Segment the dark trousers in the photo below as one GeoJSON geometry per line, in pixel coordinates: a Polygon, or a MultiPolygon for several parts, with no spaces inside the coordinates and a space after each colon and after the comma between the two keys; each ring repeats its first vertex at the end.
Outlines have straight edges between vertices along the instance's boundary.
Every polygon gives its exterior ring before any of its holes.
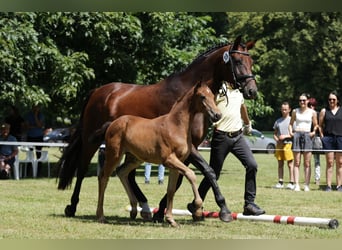
{"type": "MultiPolygon", "coordinates": [[[[239,160],[246,169],[245,180],[245,191],[244,196],[245,204],[254,203],[255,198],[256,194],[256,182],[257,164],[253,155],[242,134],[239,135],[233,138],[228,137],[226,134],[220,131],[214,131],[213,136],[211,143],[210,164],[209,164],[215,172],[217,180],[219,179],[223,164],[225,159],[230,152],[239,159],[239,160]]],[[[210,182],[205,177],[200,184],[198,189],[201,197],[204,200],[207,193],[210,188],[210,182]]]]}

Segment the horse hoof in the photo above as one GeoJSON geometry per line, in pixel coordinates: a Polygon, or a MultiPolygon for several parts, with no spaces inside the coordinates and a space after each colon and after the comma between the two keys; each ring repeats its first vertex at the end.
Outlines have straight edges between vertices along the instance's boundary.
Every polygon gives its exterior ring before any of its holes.
{"type": "Polygon", "coordinates": [[[164,216],[163,214],[161,215],[157,213],[155,213],[152,218],[152,221],[155,223],[163,223],[164,221],[164,216]]]}
{"type": "Polygon", "coordinates": [[[188,203],[187,207],[188,209],[192,214],[193,221],[204,221],[203,208],[204,207],[201,207],[196,209],[193,203],[188,203]]]}
{"type": "Polygon", "coordinates": [[[100,217],[102,218],[98,219],[98,222],[102,224],[106,224],[107,223],[107,219],[106,221],[105,217],[100,217]]]}
{"type": "Polygon", "coordinates": [[[197,222],[200,221],[204,221],[204,216],[202,212],[200,215],[193,214],[192,216],[193,220],[193,221],[197,222]]]}
{"type": "Polygon", "coordinates": [[[171,226],[176,228],[179,227],[178,223],[175,223],[177,222],[173,219],[167,219],[167,221],[171,226]]]}
{"type": "Polygon", "coordinates": [[[137,214],[137,210],[131,210],[130,213],[130,217],[132,220],[136,219],[137,214]]]}
{"type": "Polygon", "coordinates": [[[219,214],[219,216],[220,220],[228,223],[229,222],[233,221],[233,218],[230,212],[222,212],[222,210],[219,214]]]}
{"type": "Polygon", "coordinates": [[[144,221],[151,221],[152,220],[152,216],[151,212],[141,211],[140,214],[144,221]]]}
{"type": "Polygon", "coordinates": [[[65,216],[68,217],[74,217],[75,215],[76,209],[73,209],[71,205],[67,205],[64,211],[65,212],[65,216]]]}

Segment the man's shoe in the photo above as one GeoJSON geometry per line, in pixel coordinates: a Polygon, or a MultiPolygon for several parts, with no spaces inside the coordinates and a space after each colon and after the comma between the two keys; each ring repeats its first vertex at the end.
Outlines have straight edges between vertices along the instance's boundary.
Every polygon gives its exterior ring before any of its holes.
{"type": "Polygon", "coordinates": [[[265,213],[266,212],[255,204],[254,203],[250,203],[244,206],[243,216],[244,215],[252,215],[256,216],[261,215],[265,213]]]}

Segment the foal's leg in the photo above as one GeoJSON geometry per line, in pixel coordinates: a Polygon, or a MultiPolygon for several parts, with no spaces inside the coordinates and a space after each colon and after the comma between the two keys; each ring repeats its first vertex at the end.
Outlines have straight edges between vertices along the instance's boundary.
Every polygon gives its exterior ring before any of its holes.
{"type": "MultiPolygon", "coordinates": [[[[194,221],[195,220],[200,220],[202,217],[202,200],[199,194],[196,183],[196,176],[194,172],[180,161],[174,154],[171,154],[168,158],[165,163],[165,165],[172,169],[172,168],[179,171],[181,173],[187,178],[190,183],[191,184],[194,196],[194,200],[193,202],[195,210],[193,214],[194,221]]],[[[176,187],[176,180],[174,180],[174,186],[173,184],[174,191],[175,193],[176,187]]],[[[168,189],[167,198],[169,204],[170,201],[169,195],[169,191],[168,189]]],[[[168,205],[167,206],[167,210],[171,209],[173,208],[168,205]]]]}
{"type": "Polygon", "coordinates": [[[104,196],[105,190],[107,186],[109,178],[113,172],[120,162],[122,157],[120,156],[115,157],[113,154],[108,153],[106,153],[110,151],[106,149],[105,163],[98,177],[98,187],[99,185],[98,192],[98,203],[97,210],[96,214],[99,222],[101,223],[105,223],[105,219],[103,210],[104,196]]]}
{"type": "Polygon", "coordinates": [[[174,219],[173,220],[173,216],[172,212],[174,195],[176,191],[177,180],[179,175],[178,170],[177,170],[170,168],[168,181],[167,192],[167,206],[165,214],[165,218],[168,223],[173,227],[178,227],[178,225],[174,219]]]}
{"type": "MultiPolygon", "coordinates": [[[[121,166],[119,171],[117,171],[117,174],[125,189],[127,194],[130,201],[131,208],[130,217],[131,219],[135,219],[137,214],[137,209],[138,201],[133,189],[130,185],[128,178],[128,176],[132,170],[137,168],[143,162],[137,159],[133,162],[128,162],[130,163],[125,165],[125,164],[121,166]]],[[[141,211],[141,214],[144,220],[151,220],[151,212],[148,206],[148,212],[144,214],[144,211],[141,211]]]]}
{"type": "MultiPolygon", "coordinates": [[[[140,213],[141,217],[145,220],[151,220],[152,215],[147,199],[141,190],[136,182],[135,178],[136,168],[129,168],[132,169],[128,175],[128,180],[130,189],[131,189],[135,196],[139,204],[142,209],[140,213]]],[[[126,153],[125,161],[124,164],[117,169],[117,172],[120,172],[121,168],[125,168],[128,165],[137,161],[136,157],[130,153],[126,153]]],[[[133,206],[130,214],[130,218],[135,219],[137,214],[136,206],[134,209],[133,206]]],[[[139,162],[140,165],[143,162],[139,162]]]]}
{"type": "Polygon", "coordinates": [[[222,194],[218,185],[216,175],[212,167],[208,165],[208,164],[194,146],[192,146],[191,153],[188,159],[198,170],[200,170],[203,175],[210,181],[213,192],[214,192],[215,200],[217,204],[220,208],[219,217],[222,221],[227,222],[231,222],[233,219],[231,215],[231,211],[228,208],[224,197],[222,194]]]}

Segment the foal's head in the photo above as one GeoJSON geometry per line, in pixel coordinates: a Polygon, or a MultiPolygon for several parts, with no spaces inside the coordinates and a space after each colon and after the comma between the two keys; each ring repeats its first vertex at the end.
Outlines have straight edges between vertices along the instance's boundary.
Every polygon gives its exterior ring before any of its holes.
{"type": "Polygon", "coordinates": [[[194,111],[199,112],[206,112],[209,116],[213,123],[214,122],[220,120],[222,115],[215,102],[215,97],[211,90],[210,89],[206,84],[199,82],[195,87],[194,91],[193,104],[194,111]]]}

